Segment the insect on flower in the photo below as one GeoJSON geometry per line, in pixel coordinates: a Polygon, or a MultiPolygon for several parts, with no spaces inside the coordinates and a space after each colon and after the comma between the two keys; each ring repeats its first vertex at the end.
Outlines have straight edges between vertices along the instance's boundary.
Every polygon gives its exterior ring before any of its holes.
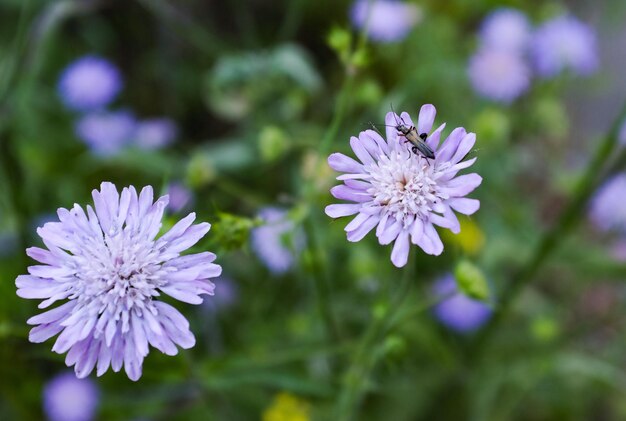
{"type": "Polygon", "coordinates": [[[398,136],[404,137],[404,143],[412,143],[411,151],[415,154],[421,153],[426,158],[431,159],[435,159],[435,154],[431,147],[426,143],[425,143],[428,138],[428,133],[425,132],[419,133],[417,128],[415,126],[407,124],[400,115],[399,119],[392,106],[391,107],[395,119],[396,125],[391,127],[396,128],[398,136]]]}

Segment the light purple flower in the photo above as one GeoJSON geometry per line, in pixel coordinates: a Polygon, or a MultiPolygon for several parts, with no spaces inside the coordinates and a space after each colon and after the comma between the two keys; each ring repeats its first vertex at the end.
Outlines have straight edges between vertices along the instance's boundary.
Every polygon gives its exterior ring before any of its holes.
{"type": "Polygon", "coordinates": [[[213,280],[215,286],[214,295],[211,300],[206,300],[202,307],[209,311],[216,311],[229,308],[237,302],[239,294],[237,284],[229,277],[222,276],[213,280]]]}
{"type": "Polygon", "coordinates": [[[136,381],[141,376],[143,359],[149,352],[149,344],[168,355],[177,355],[177,345],[186,349],[195,345],[195,339],[184,316],[170,305],[155,298],[163,293],[181,301],[193,304],[202,304],[201,294],[213,294],[214,285],[209,279],[220,275],[221,267],[213,263],[216,255],[206,252],[181,256],[182,252],[193,246],[209,231],[209,223],[192,224],[196,214],[190,214],[157,239],[164,210],[168,203],[168,197],[164,196],[153,202],[153,191],[150,186],[144,187],[139,195],[132,186],[123,189],[121,195],[113,183],[103,182],[100,189],[92,192],[95,209],[88,205],[85,212],[77,203],[71,210],[61,208],[57,211],[60,222],[50,222],[37,230],[47,249],[37,247],[27,248],[27,255],[43,264],[28,267],[29,275],[21,275],[16,279],[17,293],[22,298],[45,299],[38,308],[47,308],[57,301],[68,299],[62,305],[30,318],[26,323],[37,326],[30,331],[30,342],[40,343],[60,333],[52,350],[60,354],[67,352],[66,365],[75,367],[76,375],[80,378],[87,376],[97,364],[97,376],[102,375],[111,366],[116,373],[123,365],[129,378],[136,381]]]}
{"type": "Polygon", "coordinates": [[[462,128],[456,128],[440,146],[439,141],[445,123],[431,133],[436,112],[435,107],[429,104],[421,107],[417,127],[418,133],[430,133],[427,143],[435,153],[436,159],[428,160],[419,154],[414,154],[394,127],[401,118],[406,125],[413,126],[410,116],[406,112],[399,117],[391,112],[386,115],[386,142],[376,131],[368,130],[350,139],[350,145],[360,162],[340,153],[331,154],[327,161],[332,169],[345,173],[336,178],[345,183],[331,188],[332,195],[338,199],[354,202],[349,204],[333,204],[326,207],[326,214],[333,218],[357,215],[345,228],[348,240],[354,242],[359,241],[374,228],[380,244],[385,245],[395,242],[391,255],[391,262],[399,268],[407,263],[411,243],[418,245],[428,254],[439,255],[443,250],[443,244],[434,225],[450,229],[454,233],[460,232],[460,225],[454,211],[471,216],[481,206],[478,200],[464,197],[481,184],[483,178],[474,173],[456,177],[459,171],[472,165],[476,159],[463,160],[476,142],[475,133],[468,133],[462,128]]]}
{"type": "Polygon", "coordinates": [[[253,229],[251,233],[251,243],[254,251],[260,259],[271,272],[277,274],[282,274],[288,271],[293,265],[295,258],[294,253],[303,248],[303,233],[295,227],[294,223],[289,218],[286,210],[273,207],[267,207],[260,211],[259,216],[263,221],[262,225],[253,229]]]}
{"type": "Polygon", "coordinates": [[[598,68],[598,56],[595,32],[592,27],[571,16],[561,16],[544,23],[534,34],[531,48],[532,56],[537,73],[543,77],[553,77],[565,70],[571,70],[574,74],[586,76],[592,73],[598,68]]]}
{"type": "Polygon", "coordinates": [[[136,126],[136,122],[132,114],[127,111],[118,111],[116,112],[106,112],[90,114],[84,116],[76,123],[75,128],[76,135],[86,144],[88,145],[95,154],[106,156],[116,154],[123,148],[128,145],[134,132],[136,126]]]}
{"type": "Polygon", "coordinates": [[[141,121],[137,123],[134,138],[135,145],[143,149],[149,150],[162,148],[172,143],[176,138],[178,131],[177,127],[173,121],[167,118],[156,118],[141,121]]]}
{"type": "Polygon", "coordinates": [[[599,229],[603,231],[615,230],[626,232],[626,196],[626,174],[622,173],[611,178],[602,186],[597,191],[591,201],[589,212],[589,217],[592,223],[599,229]]]}
{"type": "Polygon", "coordinates": [[[97,56],[89,55],[81,58],[68,65],[61,75],[58,85],[58,92],[62,101],[67,108],[77,111],[92,111],[100,109],[108,105],[119,93],[122,87],[122,80],[119,70],[107,60],[97,56]]]}
{"type": "Polygon", "coordinates": [[[192,202],[193,198],[193,194],[191,190],[186,187],[183,183],[179,182],[173,182],[168,185],[167,189],[167,193],[169,197],[169,207],[172,212],[179,212],[184,209],[192,202]]]}
{"type": "Polygon", "coordinates": [[[452,274],[448,274],[436,281],[433,287],[434,293],[441,298],[448,297],[436,305],[433,310],[434,314],[441,323],[453,330],[462,333],[470,333],[476,330],[480,327],[488,320],[493,310],[484,303],[470,298],[458,291],[455,279],[452,274]]]}
{"type": "Polygon", "coordinates": [[[350,14],[353,24],[356,28],[361,29],[367,24],[367,35],[373,40],[381,42],[392,42],[399,41],[406,37],[415,24],[420,20],[421,16],[420,10],[416,5],[399,1],[391,0],[356,0],[353,5],[350,14]]]}
{"type": "Polygon", "coordinates": [[[525,51],[531,38],[531,28],[527,16],[522,12],[516,9],[510,8],[499,8],[486,17],[481,27],[480,34],[480,40],[483,48],[500,50],[521,53],[525,51]]]}
{"type": "Polygon", "coordinates": [[[78,379],[71,373],[63,373],[58,375],[46,384],[43,393],[43,407],[48,419],[52,421],[88,421],[94,419],[95,414],[99,401],[99,391],[95,383],[88,379],[78,379]]]}
{"type": "Polygon", "coordinates": [[[469,78],[472,86],[478,95],[498,102],[507,103],[511,102],[527,91],[530,83],[530,69],[520,54],[509,51],[483,48],[477,52],[470,60],[468,70],[469,78]]]}

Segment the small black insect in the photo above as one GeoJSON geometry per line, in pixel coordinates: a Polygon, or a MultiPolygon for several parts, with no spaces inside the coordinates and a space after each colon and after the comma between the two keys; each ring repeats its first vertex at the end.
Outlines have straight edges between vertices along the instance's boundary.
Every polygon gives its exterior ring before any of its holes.
{"type": "MultiPolygon", "coordinates": [[[[415,154],[418,154],[418,152],[426,158],[431,159],[435,159],[435,153],[429,145],[425,143],[428,137],[427,133],[418,134],[418,129],[414,126],[408,126],[400,116],[401,121],[396,120],[396,124],[395,128],[400,136],[405,137],[405,143],[412,143],[411,151],[415,154]]],[[[392,106],[392,112],[397,115],[393,109],[392,106]]]]}

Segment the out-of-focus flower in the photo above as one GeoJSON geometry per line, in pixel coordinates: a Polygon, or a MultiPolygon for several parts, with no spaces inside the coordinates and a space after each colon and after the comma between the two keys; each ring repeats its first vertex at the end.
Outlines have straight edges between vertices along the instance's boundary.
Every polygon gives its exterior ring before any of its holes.
{"type": "Polygon", "coordinates": [[[359,29],[367,28],[367,35],[373,40],[381,42],[392,42],[399,41],[405,38],[413,27],[421,18],[421,11],[416,5],[400,1],[390,0],[356,0],[351,9],[350,14],[351,19],[354,26],[359,29]]]}
{"type": "Polygon", "coordinates": [[[183,183],[179,182],[173,182],[168,185],[167,190],[167,194],[169,197],[169,207],[172,212],[179,212],[186,208],[193,200],[193,194],[191,190],[186,187],[183,183]]]}
{"type": "Polygon", "coordinates": [[[468,68],[468,73],[471,84],[476,93],[483,97],[495,101],[505,103],[510,103],[529,89],[530,79],[530,70],[528,66],[521,55],[515,52],[493,49],[481,48],[470,60],[468,68]]]}
{"type": "Polygon", "coordinates": [[[67,108],[77,111],[92,111],[100,109],[108,105],[119,93],[122,87],[122,80],[119,70],[107,60],[97,56],[89,55],[81,58],[68,65],[61,75],[58,85],[58,92],[62,101],[67,108]]]}
{"type": "Polygon", "coordinates": [[[443,239],[459,246],[463,251],[465,253],[469,255],[476,255],[482,250],[485,243],[485,235],[476,222],[469,218],[464,217],[460,219],[461,232],[457,235],[454,235],[448,231],[443,232],[443,239]]]}
{"type": "Polygon", "coordinates": [[[135,131],[133,134],[134,143],[137,147],[148,150],[159,149],[171,144],[175,139],[178,133],[177,125],[171,120],[167,118],[156,118],[140,121],[136,124],[135,131]]]}
{"type": "Polygon", "coordinates": [[[614,229],[622,232],[626,232],[626,200],[623,199],[626,197],[626,174],[622,173],[613,177],[604,184],[595,194],[590,205],[589,216],[593,224],[599,229],[603,231],[608,231],[614,229]]]}
{"type": "Polygon", "coordinates": [[[225,276],[221,276],[213,280],[215,286],[214,295],[210,300],[206,300],[203,304],[203,308],[210,311],[217,311],[229,308],[237,302],[239,294],[237,284],[230,278],[225,276]]]}
{"type": "Polygon", "coordinates": [[[88,421],[93,419],[99,402],[99,391],[94,382],[88,379],[78,379],[71,373],[64,373],[58,375],[48,382],[45,387],[43,393],[43,405],[44,411],[48,419],[52,421],[88,421]]]}
{"type": "Polygon", "coordinates": [[[458,291],[455,279],[450,273],[437,280],[432,288],[437,297],[448,297],[436,305],[433,310],[436,317],[442,324],[455,331],[462,333],[469,333],[475,331],[485,323],[489,318],[492,312],[490,308],[484,303],[470,298],[458,291]]]}
{"type": "MultiPolygon", "coordinates": [[[[386,115],[386,142],[376,131],[366,130],[350,140],[351,146],[360,162],[340,153],[331,154],[327,161],[334,170],[345,173],[336,178],[345,183],[334,187],[330,191],[335,198],[355,202],[348,204],[333,204],[326,207],[326,214],[333,218],[352,215],[357,215],[345,228],[348,240],[354,242],[359,241],[375,227],[379,243],[383,246],[395,241],[390,260],[397,267],[403,267],[407,262],[411,243],[418,245],[428,254],[439,255],[443,250],[443,244],[434,225],[446,228],[457,234],[460,230],[460,225],[454,211],[469,215],[477,211],[480,204],[478,200],[464,197],[481,184],[482,178],[476,173],[456,177],[459,171],[472,165],[476,159],[463,160],[476,142],[475,133],[468,133],[462,128],[456,128],[440,146],[439,141],[444,124],[432,132],[426,142],[435,153],[436,159],[428,160],[419,154],[414,154],[394,127],[402,120],[406,126],[415,126],[407,112],[399,117],[391,112],[386,115]]],[[[436,111],[431,104],[421,107],[417,127],[418,133],[431,133],[436,111]]]]}
{"type": "Polygon", "coordinates": [[[510,8],[499,8],[486,17],[481,27],[480,34],[480,40],[483,47],[489,49],[496,49],[511,52],[516,52],[520,53],[525,51],[531,38],[531,28],[527,16],[522,12],[516,9],[510,8]]]}
{"type": "Polygon", "coordinates": [[[268,207],[263,209],[259,212],[259,216],[263,223],[262,225],[253,229],[251,233],[251,243],[254,251],[260,259],[271,272],[277,274],[281,274],[287,272],[293,265],[295,258],[294,253],[302,249],[304,240],[302,232],[296,228],[293,222],[289,218],[286,210],[273,207],[268,207]]]}
{"type": "Polygon", "coordinates": [[[262,418],[263,421],[310,421],[310,405],[305,401],[287,392],[282,392],[277,395],[272,403],[264,412],[262,418]]]}
{"type": "Polygon", "coordinates": [[[97,364],[97,376],[102,375],[111,366],[116,373],[123,365],[129,378],[136,381],[141,376],[143,359],[149,352],[149,344],[168,355],[178,354],[176,344],[186,349],[195,345],[195,339],[184,316],[169,304],[154,298],[164,293],[178,300],[192,304],[202,304],[201,294],[213,294],[214,285],[209,279],[220,275],[221,267],[213,263],[216,255],[206,252],[181,256],[182,252],[193,246],[209,231],[209,223],[192,224],[196,214],[190,214],[157,239],[168,198],[164,196],[153,202],[153,191],[150,186],[142,188],[140,195],[132,186],[123,189],[121,196],[113,183],[103,182],[100,189],[92,192],[95,209],[88,205],[85,212],[77,203],[71,210],[58,209],[59,222],[47,223],[37,231],[47,248],[30,247],[27,255],[43,264],[28,267],[29,275],[20,275],[16,280],[18,297],[44,300],[38,308],[46,308],[57,301],[68,299],[62,305],[30,318],[26,323],[37,326],[30,331],[29,341],[38,343],[60,333],[52,350],[60,354],[67,352],[66,364],[75,366],[76,376],[85,378],[97,364]]]}
{"type": "Polygon", "coordinates": [[[569,70],[578,75],[588,75],[594,72],[598,66],[598,56],[595,32],[592,27],[571,16],[560,16],[545,23],[535,31],[531,45],[532,56],[537,73],[543,77],[553,77],[565,70],[569,70]]]}
{"type": "Polygon", "coordinates": [[[75,128],[76,135],[85,143],[90,147],[93,152],[99,155],[113,155],[119,152],[123,148],[128,145],[136,127],[136,122],[134,116],[129,111],[117,111],[115,112],[106,112],[90,114],[83,117],[76,123],[75,128]]]}

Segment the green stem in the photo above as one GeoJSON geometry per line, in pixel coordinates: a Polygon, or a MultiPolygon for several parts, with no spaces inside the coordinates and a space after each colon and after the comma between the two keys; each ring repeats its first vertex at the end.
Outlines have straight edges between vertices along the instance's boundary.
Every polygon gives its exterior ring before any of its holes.
{"type": "Polygon", "coordinates": [[[341,337],[334,313],[331,307],[329,282],[323,267],[320,263],[322,259],[322,247],[318,235],[319,230],[315,228],[319,224],[316,224],[315,217],[311,216],[305,219],[304,224],[311,257],[311,266],[312,277],[316,298],[317,308],[325,327],[326,332],[332,340],[337,341],[341,337]]]}
{"type": "MultiPolygon", "coordinates": [[[[400,286],[383,315],[376,315],[373,321],[363,335],[352,361],[343,378],[344,386],[341,391],[337,402],[336,419],[340,421],[350,421],[354,418],[364,395],[371,373],[374,369],[380,357],[384,355],[383,348],[384,337],[397,322],[397,317],[406,298],[410,293],[411,285],[418,271],[406,268],[400,286]]],[[[419,306],[424,310],[430,306],[419,306]]],[[[416,262],[415,254],[411,259],[416,262]]]]}
{"type": "MultiPolygon", "coordinates": [[[[487,325],[476,338],[473,349],[481,348],[483,343],[490,337],[509,312],[513,302],[522,289],[534,279],[536,274],[545,262],[551,257],[565,237],[580,219],[581,215],[585,212],[587,203],[595,190],[607,177],[619,167],[619,163],[623,159],[618,159],[610,171],[601,171],[610,159],[618,143],[619,130],[626,116],[626,104],[613,124],[611,129],[598,146],[592,158],[578,184],[568,204],[562,212],[556,224],[542,236],[527,262],[513,277],[499,298],[498,310],[487,325]]],[[[620,155],[626,159],[626,151],[620,155]]]]}

